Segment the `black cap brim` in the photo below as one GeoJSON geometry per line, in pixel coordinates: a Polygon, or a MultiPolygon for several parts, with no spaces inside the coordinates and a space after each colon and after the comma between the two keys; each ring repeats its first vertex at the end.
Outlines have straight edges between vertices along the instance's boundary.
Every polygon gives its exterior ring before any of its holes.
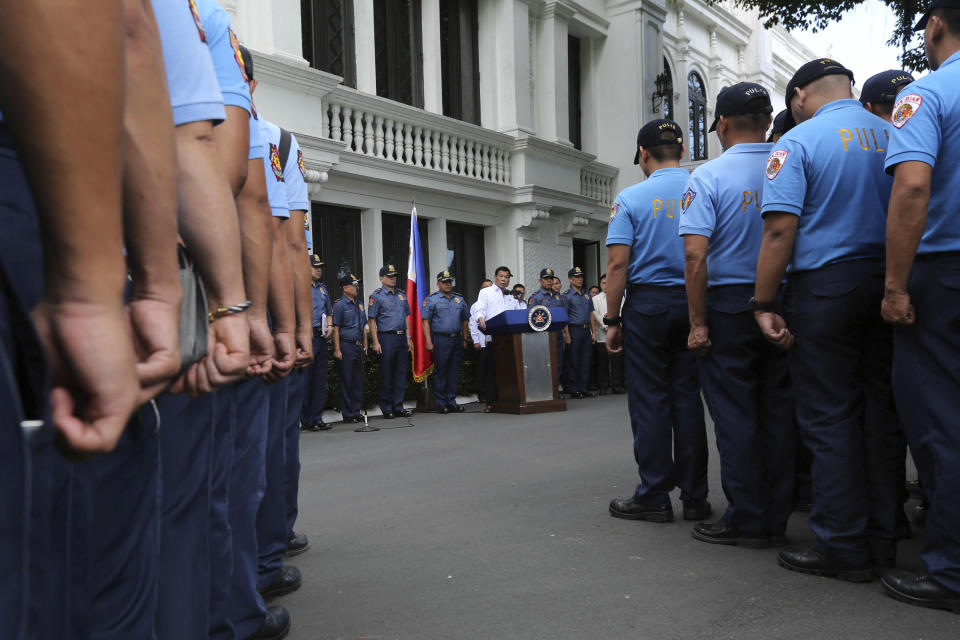
{"type": "Polygon", "coordinates": [[[928,21],[930,16],[930,12],[929,11],[924,14],[916,24],[913,29],[914,32],[919,31],[923,31],[928,21]]]}
{"type": "Polygon", "coordinates": [[[639,165],[640,163],[640,149],[638,146],[633,162],[634,165],[639,165]]]}
{"type": "Polygon", "coordinates": [[[709,132],[715,132],[719,122],[719,117],[721,116],[716,116],[708,131],[709,132]]]}

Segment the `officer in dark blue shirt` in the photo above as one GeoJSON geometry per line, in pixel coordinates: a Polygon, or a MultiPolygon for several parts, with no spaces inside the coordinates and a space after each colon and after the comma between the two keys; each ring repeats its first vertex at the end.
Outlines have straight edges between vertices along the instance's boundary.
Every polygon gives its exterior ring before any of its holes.
{"type": "Polygon", "coordinates": [[[410,310],[406,295],[396,289],[398,272],[393,264],[382,266],[379,273],[382,286],[371,293],[369,300],[368,319],[374,352],[381,354],[380,371],[380,391],[379,404],[384,418],[391,419],[397,416],[409,417],[413,413],[403,407],[409,354],[412,350],[412,343],[409,337],[409,320],[410,310]]]}
{"type": "MultiPolygon", "coordinates": [[[[539,277],[541,287],[531,295],[527,304],[528,308],[538,305],[550,307],[564,307],[560,294],[554,290],[555,271],[551,268],[546,267],[541,269],[539,277]]],[[[565,325],[561,331],[551,332],[556,335],[557,359],[557,370],[558,386],[563,387],[565,337],[569,333],[565,325]]]]}
{"type": "Polygon", "coordinates": [[[801,391],[795,397],[800,435],[813,451],[811,528],[817,537],[812,547],[783,549],[778,555],[781,566],[792,570],[855,581],[873,580],[875,566],[892,566],[896,552],[898,498],[896,488],[897,460],[905,455],[891,391],[892,331],[877,314],[882,296],[886,212],[892,181],[882,170],[892,126],[865,110],[852,94],[853,73],[832,59],[818,59],[801,66],[787,86],[786,101],[796,125],[776,143],[767,163],[761,196],[764,231],[756,269],[755,297],[749,302],[766,339],[783,349],[790,348],[790,375],[801,391]],[[802,339],[796,340],[774,303],[787,266],[790,270],[786,296],[787,321],[802,339]]]}
{"type": "Polygon", "coordinates": [[[589,376],[592,345],[595,341],[595,326],[592,312],[593,306],[590,296],[583,288],[584,273],[580,267],[574,267],[568,271],[570,288],[562,294],[561,300],[569,318],[567,326],[567,341],[565,389],[574,398],[593,397],[593,393],[587,390],[589,376]]]}
{"type": "Polygon", "coordinates": [[[366,333],[367,319],[362,303],[357,299],[359,280],[351,274],[338,280],[344,295],[333,304],[333,337],[334,357],[338,361],[341,398],[340,407],[344,423],[361,422],[363,392],[363,361],[367,348],[367,337],[366,333]]]}
{"type": "Polygon", "coordinates": [[[326,399],[328,365],[327,356],[327,338],[332,334],[332,307],[330,297],[322,280],[323,261],[315,253],[311,258],[311,267],[312,275],[311,292],[313,305],[312,318],[312,326],[313,334],[312,343],[315,362],[304,370],[304,387],[301,416],[302,429],[306,431],[318,431],[332,428],[322,420],[322,414],[326,399]]]}
{"type": "Polygon", "coordinates": [[[923,573],[890,570],[881,577],[885,588],[894,598],[912,604],[960,611],[960,509],[957,498],[960,493],[960,424],[957,419],[960,390],[960,332],[960,217],[960,172],[956,169],[960,163],[960,0],[934,0],[915,29],[924,29],[924,43],[929,65],[934,71],[901,91],[893,109],[893,129],[884,168],[894,176],[887,228],[885,294],[881,308],[884,319],[896,325],[893,379],[896,398],[919,475],[930,501],[922,550],[923,573]]]}
{"type": "Polygon", "coordinates": [[[469,309],[463,296],[452,291],[453,277],[448,269],[437,274],[438,290],[423,300],[422,320],[425,337],[426,349],[432,352],[435,367],[434,378],[434,392],[438,413],[463,412],[464,408],[456,403],[458,373],[466,342],[467,324],[469,320],[469,309]]]}

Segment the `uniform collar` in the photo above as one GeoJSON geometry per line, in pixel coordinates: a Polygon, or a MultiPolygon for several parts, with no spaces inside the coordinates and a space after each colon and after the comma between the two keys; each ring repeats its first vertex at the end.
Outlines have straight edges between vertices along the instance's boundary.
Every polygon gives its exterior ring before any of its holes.
{"type": "Polygon", "coordinates": [[[385,286],[383,286],[382,289],[385,293],[392,294],[396,295],[397,291],[397,288],[391,289],[385,286]]]}
{"type": "Polygon", "coordinates": [[[769,152],[772,147],[772,143],[762,142],[764,143],[739,143],[727,149],[724,154],[750,153],[761,152],[769,152]]]}
{"type": "Polygon", "coordinates": [[[323,286],[323,282],[319,280],[315,281],[312,281],[311,283],[314,288],[322,287],[323,286]]]}
{"type": "Polygon", "coordinates": [[[938,70],[942,69],[947,66],[954,63],[960,61],[960,49],[946,59],[938,68],[938,70]]]}
{"type": "Polygon", "coordinates": [[[657,170],[648,176],[648,179],[652,179],[656,177],[664,176],[668,176],[674,174],[683,173],[681,174],[689,175],[689,171],[681,167],[673,167],[671,168],[665,168],[657,170]]]}
{"type": "Polygon", "coordinates": [[[841,99],[830,102],[822,106],[814,113],[813,118],[825,113],[845,108],[855,107],[862,110],[863,106],[858,100],[850,98],[852,99],[841,99]]]}

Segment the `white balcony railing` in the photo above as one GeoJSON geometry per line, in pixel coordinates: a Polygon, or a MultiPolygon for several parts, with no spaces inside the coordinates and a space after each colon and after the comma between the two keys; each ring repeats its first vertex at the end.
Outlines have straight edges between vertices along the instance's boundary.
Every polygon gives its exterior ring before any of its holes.
{"type": "Polygon", "coordinates": [[[580,177],[580,191],[581,195],[598,200],[602,206],[611,206],[613,197],[613,179],[618,171],[614,168],[598,163],[592,163],[581,169],[580,177]]]}
{"type": "Polygon", "coordinates": [[[511,176],[509,145],[512,137],[401,104],[339,87],[323,99],[322,130],[325,137],[345,144],[348,151],[402,164],[498,184],[510,184],[511,176]]]}

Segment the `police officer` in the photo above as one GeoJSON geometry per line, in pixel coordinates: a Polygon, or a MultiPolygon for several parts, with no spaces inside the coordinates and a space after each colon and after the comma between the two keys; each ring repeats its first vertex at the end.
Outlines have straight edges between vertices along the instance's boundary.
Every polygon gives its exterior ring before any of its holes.
{"type": "Polygon", "coordinates": [[[396,289],[398,272],[391,263],[378,270],[382,286],[372,292],[369,299],[368,318],[373,349],[376,353],[381,355],[380,370],[380,390],[379,405],[384,418],[391,419],[397,416],[408,417],[413,413],[403,407],[409,354],[412,350],[412,343],[409,337],[409,305],[405,295],[396,289]]]}
{"type": "Polygon", "coordinates": [[[893,106],[900,91],[914,81],[913,75],[903,70],[888,70],[874,75],[865,82],[861,90],[860,103],[870,112],[886,121],[891,121],[893,106]]]}
{"type": "Polygon", "coordinates": [[[470,318],[470,311],[462,295],[452,291],[453,277],[448,269],[437,274],[438,291],[425,298],[423,304],[422,319],[426,350],[432,352],[435,367],[434,380],[434,393],[438,413],[463,412],[464,408],[456,403],[458,373],[466,342],[465,336],[468,331],[467,325],[470,318]]]}
{"type": "Polygon", "coordinates": [[[887,227],[885,295],[881,306],[884,319],[897,325],[894,356],[894,391],[920,478],[930,502],[922,551],[923,573],[889,570],[881,578],[889,595],[911,604],[948,609],[960,613],[960,509],[956,500],[960,489],[960,429],[957,422],[957,399],[960,395],[960,343],[956,330],[960,317],[960,228],[956,216],[960,205],[960,41],[960,0],[934,0],[915,28],[924,31],[925,48],[931,72],[902,91],[893,109],[893,130],[884,166],[894,177],[887,227]]]}
{"type": "Polygon", "coordinates": [[[772,109],[769,93],[757,83],[742,82],[723,89],[718,96],[711,132],[715,131],[725,153],[693,171],[682,197],[679,230],[685,245],[685,277],[691,329],[686,344],[702,357],[699,376],[715,428],[720,459],[721,481],[729,505],[721,518],[713,523],[697,523],[692,530],[693,537],[704,542],[758,548],[783,543],[787,522],[793,507],[794,411],[786,353],[765,340],[746,304],[753,292],[756,258],[762,238],[763,222],[759,214],[763,172],[773,145],[764,142],[764,135],[770,124],[772,109]]]}
{"type": "Polygon", "coordinates": [[[367,319],[362,303],[357,300],[359,280],[351,274],[340,278],[339,283],[344,295],[333,304],[333,336],[334,358],[338,361],[340,390],[340,408],[344,423],[362,422],[363,378],[363,362],[367,349],[367,319]]]}
{"type": "Polygon", "coordinates": [[[609,249],[607,272],[607,350],[625,353],[629,412],[634,438],[634,452],[641,480],[631,497],[612,499],[608,509],[613,517],[658,522],[672,522],[673,512],[669,494],[675,486],[680,486],[684,520],[703,520],[712,512],[707,497],[707,444],[696,357],[686,346],[689,323],[683,280],[683,244],[676,231],[679,205],[689,173],[678,166],[684,152],[682,129],[672,120],[659,119],[646,123],[639,131],[634,164],[639,164],[647,179],[620,192],[613,204],[607,239],[609,249]],[[618,312],[626,287],[630,290],[621,312],[629,321],[622,323],[618,312]]]}
{"type": "Polygon", "coordinates": [[[583,288],[583,271],[579,266],[568,270],[570,288],[560,297],[568,316],[565,340],[567,344],[565,385],[565,391],[575,398],[593,397],[593,393],[587,390],[591,357],[591,345],[596,341],[594,321],[592,313],[593,305],[590,296],[583,288]]]}
{"type": "Polygon", "coordinates": [[[803,386],[795,398],[800,434],[813,452],[811,528],[817,539],[811,547],[783,549],[777,556],[781,565],[792,570],[855,581],[873,580],[875,566],[893,566],[896,550],[896,459],[905,455],[891,395],[892,331],[877,315],[883,288],[884,223],[892,180],[882,171],[890,125],[867,112],[851,95],[852,72],[832,59],[818,59],[801,66],[787,85],[786,103],[797,125],[781,138],[768,159],[761,198],[764,230],[756,271],[755,294],[749,303],[766,338],[783,350],[793,346],[790,357],[791,378],[803,386]],[[803,338],[794,344],[793,333],[776,307],[777,294],[787,265],[791,266],[786,303],[790,325],[803,338]]]}
{"type": "MultiPolygon", "coordinates": [[[[561,296],[555,289],[555,282],[556,278],[554,270],[548,266],[540,270],[540,288],[532,294],[528,302],[528,307],[541,305],[553,308],[564,306],[561,296]]],[[[564,352],[568,330],[566,326],[560,331],[551,332],[556,336],[557,350],[557,370],[558,386],[562,387],[564,379],[564,352]]]]}
{"type": "Polygon", "coordinates": [[[332,333],[332,302],[322,279],[324,262],[315,253],[311,258],[311,275],[313,350],[315,362],[305,370],[304,390],[301,417],[302,429],[310,431],[330,430],[331,426],[323,422],[322,414],[326,399],[327,375],[327,339],[332,333]]]}

